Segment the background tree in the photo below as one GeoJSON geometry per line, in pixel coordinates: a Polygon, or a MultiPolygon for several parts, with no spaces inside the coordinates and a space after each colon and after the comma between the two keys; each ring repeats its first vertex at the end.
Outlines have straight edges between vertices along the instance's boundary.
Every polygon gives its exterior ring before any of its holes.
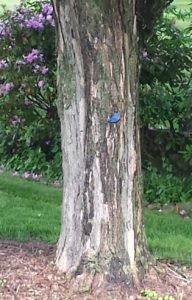
{"type": "Polygon", "coordinates": [[[130,283],[130,274],[143,264],[146,256],[145,240],[143,231],[141,171],[138,110],[139,53],[142,47],[142,40],[148,37],[155,21],[159,17],[162,11],[171,1],[120,1],[115,0],[105,1],[75,1],[71,0],[61,1],[54,0],[53,3],[56,17],[58,49],[58,108],[61,124],[61,130],[64,182],[64,190],[62,214],[62,228],[57,253],[57,266],[65,272],[83,272],[90,266],[90,262],[94,262],[98,267],[99,272],[105,274],[107,278],[116,281],[122,281],[126,284],[130,283]],[[140,47],[137,39],[140,35],[140,47]]]}

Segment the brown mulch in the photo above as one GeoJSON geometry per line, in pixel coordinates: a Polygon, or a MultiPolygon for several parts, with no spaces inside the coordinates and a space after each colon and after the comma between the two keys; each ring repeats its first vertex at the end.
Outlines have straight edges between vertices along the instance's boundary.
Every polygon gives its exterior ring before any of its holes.
{"type": "Polygon", "coordinates": [[[54,262],[56,246],[41,242],[36,241],[24,243],[4,240],[0,242],[0,300],[98,300],[126,300],[147,299],[139,296],[139,291],[143,288],[154,290],[160,295],[170,295],[174,296],[179,300],[192,300],[192,269],[169,263],[158,262],[155,266],[149,268],[148,272],[140,286],[129,292],[129,297],[125,291],[117,287],[112,288],[106,286],[102,288],[101,279],[97,281],[97,284],[91,286],[90,292],[82,289],[71,281],[67,280],[56,268],[54,262]]]}

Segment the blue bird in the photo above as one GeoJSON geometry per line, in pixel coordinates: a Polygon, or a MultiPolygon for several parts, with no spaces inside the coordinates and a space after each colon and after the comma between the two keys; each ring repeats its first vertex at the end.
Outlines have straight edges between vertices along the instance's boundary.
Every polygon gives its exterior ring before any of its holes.
{"type": "Polygon", "coordinates": [[[120,113],[119,112],[115,112],[112,114],[111,115],[108,119],[108,123],[117,123],[120,119],[120,113]]]}

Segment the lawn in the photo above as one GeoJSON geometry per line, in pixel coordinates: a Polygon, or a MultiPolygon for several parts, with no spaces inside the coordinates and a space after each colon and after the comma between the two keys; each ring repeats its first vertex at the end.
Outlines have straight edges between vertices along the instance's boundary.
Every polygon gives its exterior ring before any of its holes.
{"type": "Polygon", "coordinates": [[[179,9],[188,9],[191,2],[190,0],[175,0],[174,3],[179,9]]]}
{"type": "MultiPolygon", "coordinates": [[[[0,173],[0,239],[13,239],[21,241],[35,240],[41,240],[55,243],[58,239],[60,227],[60,210],[62,195],[61,189],[46,185],[38,182],[26,180],[16,177],[14,177],[7,173],[0,173]]],[[[164,259],[168,258],[185,263],[192,264],[192,241],[191,237],[192,231],[192,219],[183,219],[179,216],[173,213],[167,212],[158,212],[147,209],[145,212],[145,224],[148,241],[149,249],[156,257],[164,259]]]]}
{"type": "Polygon", "coordinates": [[[0,238],[6,238],[20,240],[40,239],[45,241],[54,242],[58,239],[60,224],[60,207],[62,196],[61,189],[48,186],[42,183],[24,180],[20,178],[14,177],[7,174],[0,174],[0,238]]]}
{"type": "Polygon", "coordinates": [[[163,259],[172,259],[176,261],[192,265],[192,218],[184,219],[175,213],[171,212],[162,212],[147,210],[145,210],[145,225],[149,248],[152,253],[157,257],[163,259]]]}
{"type": "MultiPolygon", "coordinates": [[[[191,0],[176,0],[172,3],[175,5],[180,9],[183,10],[187,10],[191,7],[192,9],[192,5],[190,4],[192,4],[191,0]]],[[[181,28],[186,28],[189,24],[191,20],[188,18],[183,21],[184,20],[177,20],[177,25],[181,28]]]]}
{"type": "Polygon", "coordinates": [[[15,5],[20,3],[20,1],[18,0],[0,0],[0,4],[6,4],[7,7],[13,7],[15,5]]]}

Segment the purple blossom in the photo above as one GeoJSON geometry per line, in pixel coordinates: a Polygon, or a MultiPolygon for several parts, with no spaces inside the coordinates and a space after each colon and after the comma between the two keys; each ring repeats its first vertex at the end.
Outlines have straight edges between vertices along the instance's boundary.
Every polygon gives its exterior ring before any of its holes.
{"type": "Polygon", "coordinates": [[[13,119],[10,120],[10,121],[12,125],[16,125],[17,123],[17,121],[13,119]]]}
{"type": "Polygon", "coordinates": [[[32,179],[37,180],[39,180],[41,177],[41,175],[34,173],[31,174],[32,179]]]}
{"type": "MultiPolygon", "coordinates": [[[[31,16],[28,20],[25,20],[24,25],[25,27],[33,29],[42,30],[44,29],[45,23],[47,21],[53,26],[54,26],[53,13],[53,9],[52,5],[51,5],[47,3],[42,6],[42,13],[31,16]]],[[[20,9],[20,14],[18,18],[22,19],[25,13],[20,9]]]]}
{"type": "Polygon", "coordinates": [[[47,3],[48,4],[44,4],[42,8],[42,10],[43,14],[50,15],[54,14],[53,13],[53,9],[52,5],[51,5],[47,3]]]}
{"type": "Polygon", "coordinates": [[[10,82],[12,83],[8,83],[0,84],[0,96],[4,95],[14,88],[15,84],[14,86],[14,83],[10,82]]]}
{"type": "Polygon", "coordinates": [[[149,60],[148,53],[146,50],[144,51],[143,52],[143,59],[148,60],[149,60]]]}
{"type": "Polygon", "coordinates": [[[33,73],[40,73],[44,75],[48,73],[49,69],[45,66],[42,66],[42,67],[38,65],[35,65],[33,68],[33,73]]]}
{"type": "Polygon", "coordinates": [[[33,179],[38,179],[38,174],[33,173],[32,176],[33,179]]]}
{"type": "Polygon", "coordinates": [[[14,87],[14,83],[10,82],[11,83],[6,83],[5,86],[5,91],[7,92],[13,89],[14,87]]]}
{"type": "Polygon", "coordinates": [[[4,22],[0,22],[0,38],[3,37],[7,37],[11,32],[11,27],[9,26],[9,22],[7,21],[2,21],[4,22]]]}
{"type": "Polygon", "coordinates": [[[24,56],[25,61],[29,63],[31,63],[37,60],[43,61],[41,60],[43,60],[43,56],[39,51],[38,49],[32,49],[32,50],[28,55],[24,56]]]}
{"type": "Polygon", "coordinates": [[[16,115],[14,116],[10,119],[10,123],[13,125],[15,125],[20,124],[25,122],[25,119],[20,117],[16,115]]]}
{"type": "Polygon", "coordinates": [[[28,171],[27,171],[23,173],[22,177],[27,179],[28,178],[32,177],[31,176],[31,173],[28,171]]]}
{"type": "Polygon", "coordinates": [[[45,17],[46,21],[48,21],[52,26],[56,26],[55,25],[53,17],[53,9],[52,5],[51,5],[47,3],[48,4],[44,4],[43,6],[42,13],[45,17]]]}
{"type": "Polygon", "coordinates": [[[44,75],[48,73],[49,70],[48,67],[44,66],[41,68],[41,73],[44,75]]]}
{"type": "Polygon", "coordinates": [[[37,29],[41,30],[44,29],[44,23],[45,19],[43,15],[41,13],[40,15],[34,16],[30,18],[31,19],[25,21],[25,26],[28,28],[37,29]]]}
{"type": "Polygon", "coordinates": [[[53,20],[53,16],[51,15],[47,15],[46,20],[51,23],[53,20]]]}
{"type": "Polygon", "coordinates": [[[32,173],[28,171],[25,171],[22,176],[23,178],[28,179],[26,178],[31,178],[35,180],[39,180],[42,176],[41,174],[32,173]]]}
{"type": "Polygon", "coordinates": [[[7,64],[6,60],[2,59],[1,61],[0,59],[0,69],[6,69],[4,68],[8,67],[8,62],[7,64]]]}
{"type": "Polygon", "coordinates": [[[44,86],[44,82],[45,81],[41,80],[37,82],[39,83],[37,84],[39,88],[42,88],[44,86]]]}
{"type": "Polygon", "coordinates": [[[35,65],[33,68],[33,73],[39,73],[41,68],[39,65],[35,65]]]}

